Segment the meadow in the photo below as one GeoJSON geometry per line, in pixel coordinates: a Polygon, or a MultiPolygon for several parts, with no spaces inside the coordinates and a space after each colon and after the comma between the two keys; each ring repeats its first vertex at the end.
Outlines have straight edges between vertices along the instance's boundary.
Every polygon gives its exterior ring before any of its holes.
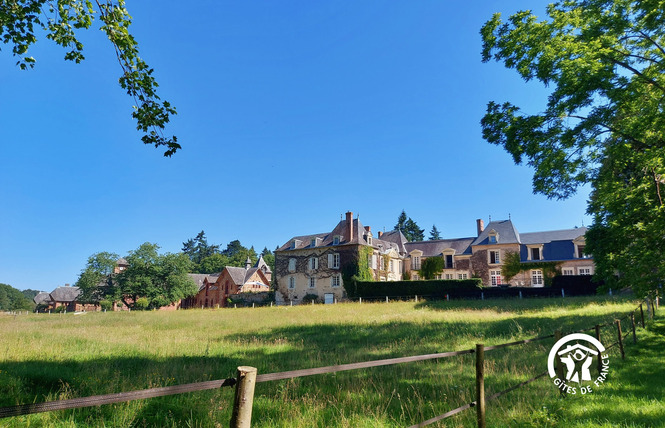
{"type": "MultiPolygon", "coordinates": [[[[634,300],[605,297],[588,298],[374,303],[161,312],[88,313],[84,315],[36,314],[0,317],[0,407],[28,403],[126,391],[232,377],[239,365],[257,366],[259,374],[387,358],[468,349],[479,343],[490,345],[550,334],[556,329],[566,332],[607,322],[637,306],[634,300]]],[[[256,386],[253,427],[401,427],[416,424],[474,400],[474,355],[465,355],[451,358],[262,383],[256,386]]],[[[570,396],[562,400],[549,378],[541,379],[487,404],[488,426],[659,426],[665,419],[662,355],[665,350],[665,323],[656,321],[645,331],[640,331],[638,345],[628,344],[626,361],[621,361],[615,348],[610,352],[612,377],[592,396],[570,396]]],[[[126,427],[130,426],[191,427],[228,426],[233,399],[232,387],[126,403],[0,419],[0,427],[126,427]]],[[[546,369],[547,354],[554,340],[543,341],[486,352],[486,394],[500,391],[546,369]]],[[[472,408],[435,426],[475,426],[475,412],[472,408]]],[[[602,331],[600,340],[610,342],[610,328],[602,331]]]]}

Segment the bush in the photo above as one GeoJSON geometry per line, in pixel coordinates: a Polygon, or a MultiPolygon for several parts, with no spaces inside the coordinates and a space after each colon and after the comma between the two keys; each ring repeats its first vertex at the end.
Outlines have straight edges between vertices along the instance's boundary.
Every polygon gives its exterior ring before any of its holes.
{"type": "Polygon", "coordinates": [[[153,298],[151,302],[151,307],[157,309],[166,306],[167,306],[171,303],[164,297],[162,296],[158,296],[154,298],[153,298]]]}
{"type": "Polygon", "coordinates": [[[454,292],[479,291],[482,287],[482,280],[477,278],[462,280],[397,281],[383,282],[364,282],[358,281],[350,284],[346,289],[348,296],[352,298],[363,297],[382,297],[386,296],[390,297],[413,296],[415,295],[437,297],[443,298],[447,294],[454,292]]]}
{"type": "Polygon", "coordinates": [[[319,297],[319,296],[315,294],[309,293],[304,296],[301,301],[303,303],[311,303],[312,301],[316,303],[322,303],[322,301],[319,297]]]}
{"type": "Polygon", "coordinates": [[[146,310],[149,306],[149,302],[147,298],[145,297],[141,297],[136,300],[134,304],[134,309],[137,310],[146,310]]]}
{"type": "Polygon", "coordinates": [[[592,275],[561,275],[553,278],[552,287],[563,288],[566,294],[571,296],[586,295],[596,295],[598,288],[604,285],[602,282],[598,283],[594,282],[592,275]]]}
{"type": "Polygon", "coordinates": [[[108,311],[112,309],[112,302],[108,300],[101,300],[99,303],[100,306],[103,311],[108,311]]]}

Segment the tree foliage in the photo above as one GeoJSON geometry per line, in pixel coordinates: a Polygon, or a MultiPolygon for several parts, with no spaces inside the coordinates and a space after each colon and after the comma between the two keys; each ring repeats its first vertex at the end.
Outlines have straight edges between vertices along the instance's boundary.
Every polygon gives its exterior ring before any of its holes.
{"type": "Polygon", "coordinates": [[[9,285],[0,283],[0,311],[28,310],[32,310],[34,307],[34,303],[23,295],[23,293],[9,285]]]}
{"type": "Polygon", "coordinates": [[[395,225],[394,230],[398,230],[402,232],[409,242],[424,241],[424,229],[420,229],[415,221],[406,215],[404,209],[399,216],[397,224],[395,225]]]}
{"type": "Polygon", "coordinates": [[[431,230],[430,233],[429,240],[439,240],[441,239],[441,235],[439,231],[436,226],[437,225],[433,225],[431,230]]]}
{"type": "Polygon", "coordinates": [[[98,14],[101,29],[107,36],[113,46],[122,71],[119,81],[120,85],[135,102],[133,116],[137,124],[137,129],[143,133],[142,139],[143,143],[165,148],[164,156],[171,156],[181,147],[177,142],[177,136],[165,137],[163,131],[171,116],[177,113],[168,101],[162,101],[156,91],[158,85],[153,75],[154,70],[139,56],[138,44],[129,31],[132,20],[125,6],[125,0],[92,1],[88,0],[10,0],[0,2],[0,40],[5,44],[11,46],[13,55],[18,58],[16,65],[23,69],[33,68],[36,63],[35,57],[28,56],[28,49],[37,42],[37,37],[41,31],[48,38],[66,50],[64,59],[78,63],[84,60],[83,45],[77,36],[80,31],[89,29],[98,14]]]}
{"type": "Polygon", "coordinates": [[[485,140],[503,146],[518,164],[524,161],[534,169],[533,190],[553,198],[567,198],[583,185],[590,184],[593,190],[587,211],[595,217],[587,236],[587,248],[593,255],[599,277],[633,287],[640,296],[657,287],[665,272],[662,232],[665,220],[661,188],[665,181],[665,9],[663,0],[571,0],[550,4],[547,9],[548,19],[540,21],[529,11],[518,12],[503,23],[498,13],[482,27],[484,62],[494,59],[515,70],[526,80],[538,80],[552,89],[543,112],[532,114],[523,113],[514,104],[490,102],[481,123],[485,140]]]}
{"type": "MultiPolygon", "coordinates": [[[[228,243],[224,250],[220,250],[221,246],[209,244],[203,230],[196,237],[183,242],[182,252],[192,261],[191,272],[205,274],[209,274],[221,272],[225,266],[244,267],[248,258],[253,266],[257,261],[259,257],[253,247],[247,248],[238,240],[234,240],[228,243]]],[[[264,251],[264,258],[271,268],[274,269],[274,255],[266,248],[264,251]]]]}
{"type": "Polygon", "coordinates": [[[513,277],[522,272],[528,272],[534,269],[542,270],[544,278],[544,286],[552,286],[552,281],[555,276],[560,274],[560,262],[552,261],[531,261],[527,263],[523,263],[521,260],[520,253],[516,251],[510,251],[505,254],[501,271],[501,274],[506,281],[510,281],[513,277]]]}
{"type": "Polygon", "coordinates": [[[182,252],[188,256],[193,263],[198,264],[205,258],[210,256],[219,252],[219,245],[209,245],[205,236],[205,232],[203,230],[194,238],[192,238],[183,243],[182,252]]]}
{"type": "Polygon", "coordinates": [[[76,284],[82,290],[81,300],[98,302],[102,300],[108,300],[112,302],[121,302],[128,307],[137,309],[147,301],[147,308],[157,308],[171,304],[181,299],[194,295],[198,290],[196,285],[187,275],[191,267],[191,262],[185,254],[181,253],[174,254],[170,253],[160,254],[158,244],[144,243],[125,257],[128,265],[124,271],[118,273],[114,272],[118,258],[117,254],[109,253],[97,253],[90,257],[76,284]]]}
{"type": "Polygon", "coordinates": [[[445,263],[443,257],[429,257],[422,261],[421,265],[421,269],[419,271],[419,275],[426,280],[430,280],[435,279],[436,275],[442,272],[445,266],[445,263]]]}
{"type": "Polygon", "coordinates": [[[119,257],[117,254],[108,252],[100,252],[92,255],[88,258],[86,266],[82,271],[75,285],[80,288],[81,293],[78,298],[83,302],[90,302],[94,303],[106,298],[112,301],[116,301],[120,299],[119,291],[115,282],[113,276],[119,257]]]}

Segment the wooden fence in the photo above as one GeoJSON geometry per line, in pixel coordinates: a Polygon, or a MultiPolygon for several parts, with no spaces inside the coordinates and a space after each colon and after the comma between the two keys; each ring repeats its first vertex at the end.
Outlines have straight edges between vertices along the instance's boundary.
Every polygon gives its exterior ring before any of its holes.
{"type": "MultiPolygon", "coordinates": [[[[111,394],[29,404],[0,408],[0,418],[11,417],[51,411],[81,408],[199,391],[235,386],[235,397],[230,428],[250,428],[255,383],[258,383],[382,366],[445,358],[474,353],[476,357],[476,400],[415,425],[409,428],[423,427],[455,415],[472,407],[476,408],[478,427],[484,428],[486,423],[485,409],[486,403],[547,375],[547,370],[527,380],[486,397],[484,380],[485,352],[497,349],[520,345],[552,338],[560,339],[563,334],[557,330],[554,334],[513,342],[490,346],[477,343],[474,349],[378,360],[258,375],[256,368],[244,366],[238,367],[236,378],[231,378],[111,394]]],[[[625,358],[624,341],[632,331],[632,340],[636,342],[636,330],[635,315],[638,310],[642,329],[645,325],[643,305],[639,304],[634,310],[613,322],[578,330],[566,334],[579,333],[594,330],[596,339],[600,340],[601,327],[615,326],[617,341],[609,345],[606,350],[619,345],[621,358],[625,358]],[[630,320],[632,330],[622,334],[621,320],[630,320]]],[[[654,318],[656,305],[647,299],[647,317],[654,318]]],[[[561,363],[557,360],[557,370],[561,370],[561,363]]]]}

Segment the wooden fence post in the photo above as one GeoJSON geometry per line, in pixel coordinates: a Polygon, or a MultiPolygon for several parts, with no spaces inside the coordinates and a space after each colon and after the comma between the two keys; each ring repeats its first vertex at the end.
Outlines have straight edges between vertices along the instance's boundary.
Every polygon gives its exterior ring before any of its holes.
{"type": "Polygon", "coordinates": [[[240,366],[237,370],[237,379],[232,417],[230,425],[231,428],[250,428],[254,393],[257,373],[257,368],[246,366],[240,366]]]}
{"type": "Polygon", "coordinates": [[[477,418],[477,422],[478,428],[486,428],[485,417],[485,403],[484,380],[484,344],[476,344],[476,396],[477,418]]]}
{"type": "Polygon", "coordinates": [[[642,302],[639,307],[640,308],[641,318],[641,322],[642,328],[645,328],[644,314],[643,311],[642,302]]]}
{"type": "MultiPolygon", "coordinates": [[[[558,378],[562,380],[564,379],[563,367],[561,363],[559,355],[555,355],[555,369],[557,377],[558,378]]],[[[560,330],[556,330],[554,334],[555,343],[559,341],[562,337],[562,334],[560,330]]],[[[560,395],[565,398],[566,394],[566,393],[564,389],[560,389],[560,395]]]]}
{"type": "MultiPolygon", "coordinates": [[[[596,324],[595,327],[595,336],[599,343],[600,341],[600,325],[596,324]]],[[[599,375],[602,371],[602,359],[600,355],[598,357],[598,369],[599,375]]]]}
{"type": "Polygon", "coordinates": [[[637,342],[636,336],[636,332],[635,321],[634,312],[632,312],[630,316],[631,320],[631,325],[632,329],[633,341],[635,345],[637,342]]]}
{"type": "Polygon", "coordinates": [[[622,335],[620,320],[615,320],[616,326],[617,326],[618,342],[622,359],[625,359],[625,355],[624,351],[622,335]]]}

